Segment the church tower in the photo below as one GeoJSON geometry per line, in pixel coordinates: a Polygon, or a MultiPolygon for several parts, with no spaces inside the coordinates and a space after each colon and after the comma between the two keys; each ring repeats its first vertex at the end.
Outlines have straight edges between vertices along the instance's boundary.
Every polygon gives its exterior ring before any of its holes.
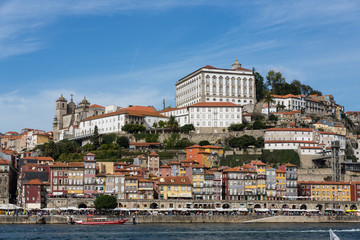
{"type": "Polygon", "coordinates": [[[66,113],[67,115],[67,101],[62,95],[57,99],[56,104],[56,115],[54,119],[53,127],[54,135],[54,141],[58,141],[59,139],[59,132],[63,127],[63,117],[66,113]]]}

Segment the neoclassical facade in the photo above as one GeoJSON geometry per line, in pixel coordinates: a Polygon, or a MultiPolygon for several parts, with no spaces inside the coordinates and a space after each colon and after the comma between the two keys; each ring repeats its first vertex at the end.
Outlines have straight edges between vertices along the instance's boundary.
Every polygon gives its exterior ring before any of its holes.
{"type": "Polygon", "coordinates": [[[243,105],[256,102],[255,77],[253,71],[245,68],[242,68],[240,63],[236,60],[231,69],[222,69],[213,67],[208,65],[199,69],[179,80],[176,84],[176,107],[179,108],[189,106],[199,102],[228,102],[243,105]]]}

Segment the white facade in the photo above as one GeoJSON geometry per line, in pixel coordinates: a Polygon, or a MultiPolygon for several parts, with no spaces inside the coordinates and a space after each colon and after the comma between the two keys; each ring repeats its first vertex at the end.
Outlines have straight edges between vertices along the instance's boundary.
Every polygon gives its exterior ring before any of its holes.
{"type": "Polygon", "coordinates": [[[180,127],[186,124],[193,124],[195,128],[198,133],[203,132],[220,132],[228,127],[232,124],[242,124],[242,106],[233,103],[227,102],[200,102],[187,107],[167,109],[158,112],[169,117],[174,116],[176,121],[178,121],[180,127]]]}
{"type": "Polygon", "coordinates": [[[276,105],[271,105],[269,109],[267,105],[263,107],[262,110],[262,114],[264,114],[268,115],[268,111],[270,111],[270,114],[273,113],[277,112],[277,108],[276,105]]]}
{"type": "Polygon", "coordinates": [[[233,69],[221,69],[210,66],[203,67],[181,79],[176,84],[176,106],[179,108],[192,105],[199,102],[230,102],[243,105],[256,102],[255,89],[255,78],[252,70],[241,68],[241,65],[236,61],[233,65],[233,69]]]}
{"type": "Polygon", "coordinates": [[[302,128],[273,128],[269,129],[265,132],[265,149],[270,150],[277,150],[288,149],[299,150],[299,153],[307,155],[315,155],[321,153],[325,149],[329,150],[333,141],[340,141],[340,156],[345,154],[346,141],[345,143],[346,137],[345,136],[333,133],[325,132],[319,132],[312,129],[302,128]]]}
{"type": "Polygon", "coordinates": [[[168,117],[173,116],[175,117],[175,119],[179,124],[179,126],[183,126],[187,124],[189,124],[188,108],[187,107],[183,107],[181,108],[177,108],[165,109],[161,111],[159,111],[159,113],[168,117]]]}
{"type": "Polygon", "coordinates": [[[155,122],[157,123],[161,120],[166,122],[169,118],[165,116],[158,113],[154,110],[154,112],[149,112],[137,110],[137,108],[142,106],[135,106],[134,109],[136,110],[130,110],[130,108],[115,112],[108,113],[90,117],[81,121],[78,125],[67,128],[60,130],[60,140],[71,136],[74,138],[78,138],[90,135],[94,133],[95,126],[97,126],[99,134],[103,134],[116,133],[121,132],[124,125],[128,123],[132,123],[144,125],[147,129],[151,128],[155,122]]]}
{"type": "Polygon", "coordinates": [[[282,106],[283,104],[285,110],[294,111],[299,110],[303,110],[307,113],[321,114],[325,112],[325,108],[319,104],[319,102],[311,98],[304,95],[296,95],[288,94],[286,95],[273,95],[273,103],[277,106],[282,106]]]}
{"type": "Polygon", "coordinates": [[[238,105],[231,103],[209,103],[203,102],[188,107],[189,115],[189,123],[194,125],[195,129],[199,132],[219,132],[228,127],[232,124],[242,124],[242,107],[238,105]]]}

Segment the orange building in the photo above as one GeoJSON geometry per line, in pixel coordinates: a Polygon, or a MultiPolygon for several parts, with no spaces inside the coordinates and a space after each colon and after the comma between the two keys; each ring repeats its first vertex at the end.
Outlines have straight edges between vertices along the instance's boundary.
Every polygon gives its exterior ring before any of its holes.
{"type": "Polygon", "coordinates": [[[208,168],[210,168],[215,165],[218,165],[220,161],[220,158],[223,154],[223,148],[218,146],[207,145],[203,146],[197,145],[192,145],[194,146],[187,147],[186,150],[186,159],[189,160],[194,160],[198,162],[199,164],[204,166],[208,168]]]}

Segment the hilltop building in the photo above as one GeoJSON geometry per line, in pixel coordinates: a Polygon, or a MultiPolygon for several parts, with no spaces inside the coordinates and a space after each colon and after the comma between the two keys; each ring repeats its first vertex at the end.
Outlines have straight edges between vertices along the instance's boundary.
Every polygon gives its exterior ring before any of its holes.
{"type": "Polygon", "coordinates": [[[232,69],[224,69],[218,68],[208,65],[199,69],[180,79],[176,84],[176,107],[179,108],[189,106],[201,102],[229,102],[242,105],[249,104],[256,104],[256,98],[255,77],[253,71],[242,67],[240,63],[236,59],[234,64],[232,64],[232,69]]]}

